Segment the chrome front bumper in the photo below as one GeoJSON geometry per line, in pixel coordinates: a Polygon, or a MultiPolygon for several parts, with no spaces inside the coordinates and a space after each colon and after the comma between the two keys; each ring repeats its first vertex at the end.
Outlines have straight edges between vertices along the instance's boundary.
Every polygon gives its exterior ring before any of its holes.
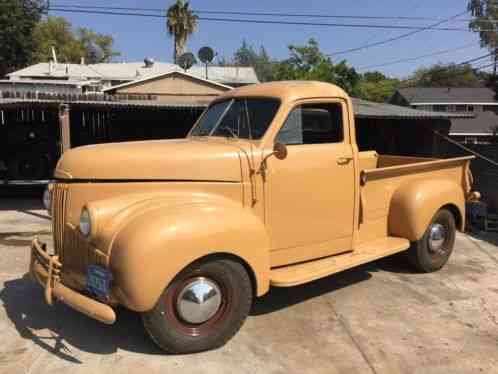
{"type": "Polygon", "coordinates": [[[31,275],[45,290],[45,301],[52,306],[54,297],[74,309],[90,317],[106,324],[113,324],[116,319],[115,311],[108,305],[95,300],[71,289],[63,285],[60,280],[62,265],[57,256],[48,254],[46,244],[40,242],[37,238],[32,241],[31,247],[30,270],[31,275]]]}

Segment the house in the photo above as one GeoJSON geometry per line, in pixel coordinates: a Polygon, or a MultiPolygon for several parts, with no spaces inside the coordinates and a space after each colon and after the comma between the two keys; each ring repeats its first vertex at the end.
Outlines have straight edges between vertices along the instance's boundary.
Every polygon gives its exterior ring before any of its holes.
{"type": "Polygon", "coordinates": [[[149,100],[153,100],[161,102],[170,103],[208,104],[216,97],[232,88],[232,87],[196,76],[191,74],[180,71],[174,71],[151,76],[114,86],[103,90],[105,94],[112,95],[119,99],[132,100],[141,97],[145,95],[149,100]]]}
{"type": "Polygon", "coordinates": [[[84,80],[63,80],[55,79],[51,80],[39,79],[24,79],[20,80],[10,79],[0,80],[0,94],[6,92],[23,96],[33,94],[49,92],[55,95],[63,94],[66,95],[82,94],[86,92],[94,91],[94,87],[98,86],[98,82],[90,80],[82,81],[84,80]]]}
{"type": "MultiPolygon", "coordinates": [[[[36,64],[11,73],[7,75],[9,80],[18,82],[28,80],[43,80],[49,83],[55,81],[92,82],[92,91],[100,91],[121,84],[144,79],[168,73],[185,71],[179,66],[171,63],[156,62],[151,59],[145,59],[144,62],[136,62],[85,64],[74,64],[49,62],[36,64]]],[[[194,66],[186,71],[190,75],[232,87],[236,87],[259,82],[253,67],[225,66],[194,66]]]]}
{"type": "Polygon", "coordinates": [[[474,115],[473,118],[461,118],[453,119],[450,131],[450,136],[454,139],[462,143],[471,144],[489,144],[493,142],[496,134],[493,128],[498,127],[498,102],[495,97],[496,95],[494,91],[488,88],[442,88],[411,87],[407,88],[398,89],[389,101],[392,104],[411,107],[415,109],[453,113],[470,113],[474,115]]]}

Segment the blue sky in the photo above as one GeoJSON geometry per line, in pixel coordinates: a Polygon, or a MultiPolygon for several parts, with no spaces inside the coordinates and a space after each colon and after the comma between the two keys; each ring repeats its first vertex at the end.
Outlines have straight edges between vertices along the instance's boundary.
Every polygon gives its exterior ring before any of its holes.
{"type": "MultiPolygon", "coordinates": [[[[198,30],[188,43],[188,49],[195,53],[201,46],[210,45],[222,56],[231,57],[244,40],[255,47],[264,46],[272,57],[283,58],[288,56],[287,44],[302,44],[312,37],[319,41],[322,52],[331,52],[378,41],[406,33],[406,30],[379,30],[302,26],[239,24],[199,21],[198,30]]],[[[191,0],[191,8],[199,10],[211,10],[331,14],[336,15],[412,16],[446,18],[466,10],[467,0],[353,0],[347,1],[305,0],[283,0],[261,1],[223,0],[213,1],[191,0]]],[[[344,55],[334,59],[344,58],[356,68],[427,54],[473,43],[473,45],[450,53],[409,63],[398,64],[377,69],[389,75],[400,77],[408,76],[416,67],[430,65],[437,62],[459,62],[483,55],[487,52],[480,49],[477,35],[467,31],[425,31],[411,37],[386,45],[344,55]]],[[[75,26],[85,26],[114,37],[116,49],[123,53],[120,60],[139,61],[146,57],[151,57],[161,61],[172,61],[172,40],[166,33],[164,19],[52,12],[49,14],[64,16],[75,26]]],[[[174,0],[99,0],[51,0],[54,7],[58,4],[156,8],[167,8],[174,0]]],[[[427,25],[436,21],[413,21],[383,20],[376,23],[395,25],[427,25]]],[[[368,21],[358,20],[319,19],[314,22],[363,23],[368,21]]],[[[466,22],[452,22],[443,26],[467,28],[466,22]]]]}

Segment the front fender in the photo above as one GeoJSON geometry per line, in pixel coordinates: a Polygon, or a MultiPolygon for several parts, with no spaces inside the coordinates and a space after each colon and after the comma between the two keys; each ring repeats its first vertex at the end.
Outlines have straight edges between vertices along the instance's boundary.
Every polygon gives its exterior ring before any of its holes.
{"type": "Polygon", "coordinates": [[[388,227],[390,235],[406,238],[411,241],[417,241],[423,236],[429,224],[436,212],[444,206],[451,206],[454,211],[458,212],[459,229],[463,231],[464,225],[465,213],[465,201],[464,192],[461,186],[454,181],[434,179],[436,180],[416,180],[400,185],[393,195],[390,206],[389,211],[388,227]]]}
{"type": "Polygon", "coordinates": [[[110,267],[115,278],[116,294],[119,300],[128,308],[137,311],[147,311],[153,307],[163,290],[180,271],[193,262],[208,255],[222,253],[237,256],[252,270],[256,284],[256,295],[262,295],[269,290],[269,241],[263,223],[250,211],[230,201],[186,203],[170,206],[160,206],[136,213],[122,223],[111,244],[110,257],[110,267]]]}

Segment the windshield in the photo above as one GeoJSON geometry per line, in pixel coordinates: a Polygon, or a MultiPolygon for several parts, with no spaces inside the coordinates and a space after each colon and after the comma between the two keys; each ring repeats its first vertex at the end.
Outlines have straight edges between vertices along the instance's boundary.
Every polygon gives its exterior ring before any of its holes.
{"type": "Polygon", "coordinates": [[[275,99],[250,99],[238,98],[215,103],[207,110],[191,133],[192,136],[218,136],[239,138],[246,139],[260,139],[265,133],[276,113],[279,107],[279,101],[275,99]]]}

